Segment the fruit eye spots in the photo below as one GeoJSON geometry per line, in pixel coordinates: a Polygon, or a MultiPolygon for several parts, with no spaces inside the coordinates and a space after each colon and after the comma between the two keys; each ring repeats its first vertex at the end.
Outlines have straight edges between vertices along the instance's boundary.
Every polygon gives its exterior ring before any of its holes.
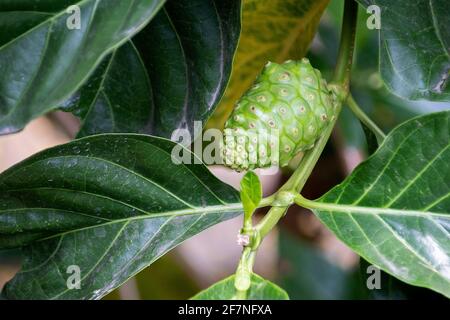
{"type": "Polygon", "coordinates": [[[286,96],[290,93],[289,92],[287,89],[283,88],[279,90],[280,94],[280,95],[285,96],[286,96]]]}
{"type": "Polygon", "coordinates": [[[290,79],[290,74],[287,72],[285,72],[281,74],[278,79],[281,81],[289,81],[290,79]]]}
{"type": "Polygon", "coordinates": [[[235,145],[234,140],[226,140],[227,147],[234,148],[235,145]]]}
{"type": "Polygon", "coordinates": [[[308,59],[304,58],[300,61],[287,61],[281,65],[269,61],[250,89],[247,91],[235,105],[234,112],[224,127],[229,130],[232,139],[224,138],[224,151],[231,159],[227,165],[238,171],[272,166],[276,164],[285,166],[297,151],[304,151],[310,149],[314,143],[320,136],[330,120],[335,121],[336,105],[334,93],[328,93],[330,88],[319,72],[311,66],[308,59]],[[268,140],[268,132],[277,130],[277,141],[268,140]],[[281,158],[276,162],[272,161],[276,154],[281,158]],[[235,150],[239,146],[239,151],[235,150]]]}
{"type": "Polygon", "coordinates": [[[266,98],[264,95],[260,95],[257,97],[257,101],[260,102],[266,102],[267,99],[266,98]]]}

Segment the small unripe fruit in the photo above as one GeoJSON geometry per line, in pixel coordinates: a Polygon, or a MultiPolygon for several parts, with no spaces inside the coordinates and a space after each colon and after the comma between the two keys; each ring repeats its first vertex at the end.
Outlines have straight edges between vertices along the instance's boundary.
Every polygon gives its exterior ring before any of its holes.
{"type": "Polygon", "coordinates": [[[321,76],[320,71],[312,67],[308,59],[304,58],[300,61],[289,60],[281,64],[268,62],[254,84],[241,98],[237,103],[230,117],[225,124],[223,154],[225,164],[237,170],[243,170],[268,167],[273,165],[286,166],[295,155],[311,148],[335,115],[335,104],[334,97],[326,82],[321,76]]]}

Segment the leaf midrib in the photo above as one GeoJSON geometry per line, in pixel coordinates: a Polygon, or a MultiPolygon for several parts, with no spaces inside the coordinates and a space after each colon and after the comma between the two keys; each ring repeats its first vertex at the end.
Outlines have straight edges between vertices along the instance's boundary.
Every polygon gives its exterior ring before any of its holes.
{"type": "MultiPolygon", "coordinates": [[[[148,182],[167,194],[171,196],[174,199],[188,207],[194,207],[193,205],[187,202],[155,181],[137,172],[133,171],[133,170],[118,163],[111,161],[107,159],[89,155],[82,155],[68,154],[70,155],[59,156],[55,156],[50,158],[46,158],[40,159],[34,162],[29,164],[28,166],[34,166],[36,163],[43,162],[51,160],[59,159],[74,158],[91,159],[107,163],[115,167],[121,168],[123,170],[130,173],[135,176],[148,182]]],[[[22,170],[27,167],[25,166],[21,168],[22,170]]]]}
{"type": "Polygon", "coordinates": [[[207,214],[229,213],[233,213],[242,212],[242,203],[231,203],[226,206],[222,205],[218,205],[205,207],[200,207],[193,209],[186,209],[170,211],[162,213],[143,215],[137,216],[118,219],[99,224],[94,225],[81,228],[78,228],[59,233],[35,241],[37,242],[47,240],[57,237],[94,228],[101,227],[118,223],[122,223],[129,222],[137,220],[152,219],[164,217],[184,216],[193,215],[191,216],[207,214]]]}
{"type": "MultiPolygon", "coordinates": [[[[328,211],[331,213],[338,213],[340,212],[356,214],[379,215],[402,216],[409,216],[429,218],[432,217],[450,219],[450,215],[446,213],[425,211],[404,209],[387,208],[377,207],[371,207],[350,205],[336,204],[327,203],[323,202],[317,202],[310,201],[314,203],[309,206],[314,209],[328,211]]],[[[308,206],[311,202],[307,200],[308,206]]]]}

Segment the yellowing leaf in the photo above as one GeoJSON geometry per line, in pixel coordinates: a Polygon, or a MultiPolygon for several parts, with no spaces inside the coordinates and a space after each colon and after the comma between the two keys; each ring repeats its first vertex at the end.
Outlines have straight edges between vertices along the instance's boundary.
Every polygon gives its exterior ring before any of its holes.
{"type": "Polygon", "coordinates": [[[282,62],[288,59],[298,59],[304,56],[314,36],[322,14],[330,0],[243,0],[241,36],[233,64],[233,70],[229,85],[221,102],[206,126],[221,128],[231,112],[236,101],[250,86],[267,61],[282,62]]]}

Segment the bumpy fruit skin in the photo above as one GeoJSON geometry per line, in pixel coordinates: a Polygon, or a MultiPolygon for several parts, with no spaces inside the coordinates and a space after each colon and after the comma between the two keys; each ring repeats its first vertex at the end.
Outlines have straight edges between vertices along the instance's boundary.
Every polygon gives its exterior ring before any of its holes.
{"type": "Polygon", "coordinates": [[[243,170],[268,167],[274,165],[285,166],[298,153],[312,148],[315,142],[335,115],[335,101],[332,93],[318,70],[313,68],[308,59],[304,58],[300,61],[289,60],[281,64],[268,62],[254,84],[241,98],[236,104],[232,114],[225,124],[223,154],[225,164],[239,171],[243,170]]]}

